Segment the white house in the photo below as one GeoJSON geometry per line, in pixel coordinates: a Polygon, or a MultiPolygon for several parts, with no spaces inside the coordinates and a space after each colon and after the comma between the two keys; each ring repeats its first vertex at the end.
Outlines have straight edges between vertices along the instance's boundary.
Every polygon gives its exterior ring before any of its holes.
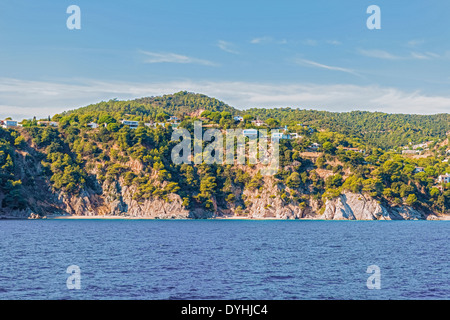
{"type": "Polygon", "coordinates": [[[98,128],[98,124],[94,122],[91,122],[87,124],[87,127],[95,129],[98,128]]]}
{"type": "Polygon", "coordinates": [[[282,139],[289,139],[287,140],[291,139],[291,136],[289,134],[281,133],[283,132],[279,132],[277,133],[272,133],[271,135],[272,141],[277,141],[278,139],[278,141],[282,139]]]}
{"type": "Polygon", "coordinates": [[[303,137],[297,133],[290,133],[291,140],[292,139],[298,139],[303,137]]]}
{"type": "Polygon", "coordinates": [[[450,174],[448,173],[444,174],[446,175],[440,175],[438,178],[438,183],[443,183],[445,184],[450,183],[450,174]]]}
{"type": "Polygon", "coordinates": [[[234,116],[233,120],[234,118],[234,121],[238,121],[242,122],[244,120],[243,117],[239,116],[234,116]]]}
{"type": "Polygon", "coordinates": [[[174,121],[175,122],[179,121],[179,118],[175,116],[171,116],[169,119],[169,121],[174,121]]]}
{"type": "Polygon", "coordinates": [[[37,122],[38,125],[43,125],[47,126],[58,127],[59,123],[54,121],[44,121],[42,120],[37,122]]]}
{"type": "Polygon", "coordinates": [[[418,150],[402,150],[402,154],[420,154],[420,151],[418,150]]]}
{"type": "Polygon", "coordinates": [[[255,120],[251,122],[253,125],[258,126],[262,126],[266,125],[265,122],[264,122],[260,120],[255,120]]]}
{"type": "Polygon", "coordinates": [[[130,127],[130,129],[136,129],[138,127],[139,123],[138,121],[121,120],[121,122],[122,124],[130,127]]]}
{"type": "Polygon", "coordinates": [[[18,124],[18,122],[14,120],[1,120],[1,124],[3,128],[7,128],[16,127],[18,124]]]}
{"type": "Polygon", "coordinates": [[[243,135],[250,138],[256,138],[258,135],[258,130],[254,129],[244,129],[242,132],[243,135]]]}

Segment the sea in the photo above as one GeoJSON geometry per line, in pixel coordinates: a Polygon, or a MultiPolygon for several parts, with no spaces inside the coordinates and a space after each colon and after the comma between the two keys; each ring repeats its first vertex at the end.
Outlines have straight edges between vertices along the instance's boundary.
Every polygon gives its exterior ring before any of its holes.
{"type": "Polygon", "coordinates": [[[251,220],[160,220],[51,219],[47,220],[0,220],[0,300],[168,300],[173,299],[210,300],[369,300],[450,299],[450,221],[318,221],[296,220],[281,221],[251,220]]]}

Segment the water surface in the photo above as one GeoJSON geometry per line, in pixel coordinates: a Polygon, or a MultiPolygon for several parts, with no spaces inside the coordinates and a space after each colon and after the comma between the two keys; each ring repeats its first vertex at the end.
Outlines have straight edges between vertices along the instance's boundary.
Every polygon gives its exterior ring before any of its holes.
{"type": "Polygon", "coordinates": [[[0,228],[0,299],[398,299],[450,299],[450,221],[300,221],[190,220],[57,220],[9,221],[1,220],[0,228]],[[78,265],[81,270],[81,290],[68,290],[66,284],[67,277],[66,268],[71,265],[78,265]],[[366,271],[371,264],[381,268],[381,290],[369,290],[365,284],[369,275],[366,271]]]}

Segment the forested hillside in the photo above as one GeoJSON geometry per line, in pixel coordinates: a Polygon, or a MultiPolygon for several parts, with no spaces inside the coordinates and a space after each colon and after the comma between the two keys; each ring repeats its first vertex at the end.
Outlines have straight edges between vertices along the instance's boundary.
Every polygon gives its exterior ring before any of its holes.
{"type": "Polygon", "coordinates": [[[450,129],[450,114],[426,115],[394,114],[390,114],[378,112],[366,112],[358,111],[338,113],[323,111],[294,109],[290,108],[270,109],[253,109],[245,110],[254,117],[263,120],[270,118],[278,119],[282,123],[289,123],[298,122],[312,126],[322,130],[327,130],[337,132],[360,139],[368,145],[385,149],[388,149],[406,145],[410,142],[417,143],[434,139],[445,138],[450,129]]]}
{"type": "Polygon", "coordinates": [[[368,196],[387,206],[410,206],[426,214],[448,212],[450,208],[450,184],[438,184],[438,177],[450,171],[446,153],[449,148],[446,133],[448,129],[448,115],[425,116],[407,115],[392,115],[364,112],[339,113],[286,109],[254,109],[238,111],[217,100],[201,95],[183,92],[172,95],[128,101],[108,101],[52,116],[55,128],[48,123],[28,120],[22,122],[22,127],[0,130],[0,199],[3,210],[29,209],[42,215],[51,206],[55,212],[81,213],[88,208],[95,214],[136,212],[140,214],[153,203],[176,203],[194,217],[199,213],[245,215],[273,213],[289,208],[289,212],[299,211],[300,216],[309,211],[319,214],[324,211],[327,202],[349,192],[368,196]],[[193,122],[201,118],[207,126],[222,128],[262,128],[271,129],[287,126],[289,132],[297,134],[298,138],[280,140],[280,169],[272,178],[261,176],[261,165],[188,164],[176,165],[171,160],[171,150],[179,141],[171,141],[174,122],[168,119],[174,115],[180,118],[179,126],[192,130],[193,122]],[[426,157],[407,157],[393,149],[411,141],[420,142],[430,139],[437,140],[426,157]],[[121,123],[123,119],[139,121],[135,130],[121,123]],[[254,119],[266,120],[262,126],[255,127],[254,119]],[[242,121],[232,119],[237,114],[243,115],[242,121]],[[42,201],[49,198],[46,208],[42,210],[42,201]]]}

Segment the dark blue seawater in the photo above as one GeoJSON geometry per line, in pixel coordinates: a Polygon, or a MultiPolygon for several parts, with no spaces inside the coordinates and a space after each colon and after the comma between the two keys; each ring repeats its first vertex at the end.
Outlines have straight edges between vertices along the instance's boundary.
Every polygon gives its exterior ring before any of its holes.
{"type": "Polygon", "coordinates": [[[118,220],[64,220],[8,221],[2,220],[0,226],[0,299],[397,299],[450,299],[450,222],[442,221],[245,221],[202,220],[198,221],[118,220]],[[81,269],[81,290],[69,290],[65,284],[69,275],[65,272],[69,265],[78,265],[81,269]],[[369,275],[366,271],[371,264],[381,268],[381,290],[369,290],[365,284],[369,275]]]}

